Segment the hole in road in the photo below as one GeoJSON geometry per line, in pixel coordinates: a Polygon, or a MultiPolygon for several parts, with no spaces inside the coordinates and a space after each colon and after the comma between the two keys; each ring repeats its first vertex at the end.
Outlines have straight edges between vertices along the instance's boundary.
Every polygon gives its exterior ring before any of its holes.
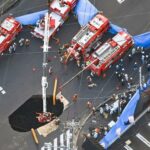
{"type": "MultiPolygon", "coordinates": [[[[37,115],[36,113],[38,112],[38,113],[42,112],[43,105],[42,100],[42,96],[40,95],[35,95],[30,98],[14,112],[8,117],[9,121],[10,124],[13,129],[20,132],[26,132],[31,130],[31,128],[33,128],[35,129],[45,124],[47,123],[42,123],[38,122],[37,117],[36,119],[37,115]]],[[[48,96],[47,97],[47,111],[55,114],[57,117],[61,115],[64,107],[62,102],[59,101],[61,100],[56,100],[56,104],[54,107],[52,104],[52,95],[48,96]]]]}

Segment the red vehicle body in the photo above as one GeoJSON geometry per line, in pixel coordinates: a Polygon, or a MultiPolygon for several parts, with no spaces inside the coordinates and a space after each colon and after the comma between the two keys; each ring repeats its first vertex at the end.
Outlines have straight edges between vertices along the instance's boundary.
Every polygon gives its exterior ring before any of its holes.
{"type": "MultiPolygon", "coordinates": [[[[50,8],[51,12],[49,16],[50,18],[50,22],[49,35],[49,39],[54,36],[56,32],[57,32],[64,22],[69,16],[69,14],[74,7],[75,7],[78,0],[52,0],[54,1],[50,4],[50,8]]],[[[45,28],[44,18],[40,20],[39,21],[38,25],[34,28],[33,32],[31,32],[35,37],[43,39],[44,37],[44,26],[45,28]]]]}
{"type": "Polygon", "coordinates": [[[7,50],[12,42],[15,38],[16,35],[20,32],[22,28],[21,24],[12,17],[8,17],[1,23],[0,28],[0,53],[2,53],[7,50]]]}
{"type": "Polygon", "coordinates": [[[110,65],[117,61],[118,59],[122,57],[123,54],[131,47],[132,47],[133,43],[132,37],[128,34],[124,32],[120,32],[116,35],[110,40],[105,43],[101,46],[94,52],[92,54],[88,59],[89,60],[85,63],[90,66],[87,68],[90,69],[92,72],[93,73],[99,76],[106,70],[108,69],[110,65]]]}
{"type": "Polygon", "coordinates": [[[106,17],[99,13],[85,26],[81,28],[79,32],[74,36],[71,42],[71,46],[67,49],[68,54],[77,60],[78,60],[80,56],[84,56],[86,53],[86,49],[99,37],[108,30],[110,23],[109,25],[109,21],[106,17]]]}

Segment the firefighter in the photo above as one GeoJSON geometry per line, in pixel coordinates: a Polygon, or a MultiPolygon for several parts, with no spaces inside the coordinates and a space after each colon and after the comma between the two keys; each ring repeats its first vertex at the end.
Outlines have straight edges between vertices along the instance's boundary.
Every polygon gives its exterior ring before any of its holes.
{"type": "Polygon", "coordinates": [[[134,64],[134,71],[138,69],[138,66],[136,61],[134,64]]]}
{"type": "Polygon", "coordinates": [[[92,78],[90,77],[92,76],[87,76],[87,78],[88,84],[92,84],[93,82],[92,78]]]}
{"type": "Polygon", "coordinates": [[[87,103],[87,108],[90,109],[92,108],[92,104],[89,100],[87,103]]]}
{"type": "Polygon", "coordinates": [[[118,71],[120,69],[119,65],[116,65],[116,70],[118,71]]]}
{"type": "Polygon", "coordinates": [[[17,44],[15,43],[13,43],[13,52],[15,52],[17,47],[17,44]]]}
{"type": "Polygon", "coordinates": [[[24,40],[25,42],[24,38],[22,38],[19,40],[19,44],[21,48],[24,44],[24,40]]]}
{"type": "Polygon", "coordinates": [[[60,39],[53,36],[52,39],[55,40],[57,45],[60,45],[60,39]]]}
{"type": "Polygon", "coordinates": [[[128,56],[130,62],[132,58],[132,55],[130,54],[128,56]]]}
{"type": "Polygon", "coordinates": [[[93,105],[92,110],[92,112],[95,117],[96,114],[96,109],[93,105]]]}
{"type": "Polygon", "coordinates": [[[150,63],[148,64],[147,65],[147,71],[150,72],[150,63]]]}
{"type": "Polygon", "coordinates": [[[147,53],[145,56],[145,63],[147,64],[149,59],[149,55],[147,53]]]}
{"type": "Polygon", "coordinates": [[[29,39],[25,39],[25,45],[27,48],[30,44],[30,40],[29,39]]]}
{"type": "Polygon", "coordinates": [[[132,55],[134,55],[136,51],[136,49],[134,48],[132,48],[132,55]]]}
{"type": "Polygon", "coordinates": [[[49,75],[51,75],[53,73],[52,68],[54,67],[50,66],[48,70],[49,75]]]}
{"type": "Polygon", "coordinates": [[[142,55],[141,58],[142,64],[146,63],[145,62],[145,55],[142,55]]]}
{"type": "Polygon", "coordinates": [[[13,51],[13,46],[10,46],[8,52],[9,50],[10,55],[13,51]]]}
{"type": "Polygon", "coordinates": [[[133,78],[131,76],[129,79],[130,84],[132,85],[133,83],[133,78]]]}
{"type": "Polygon", "coordinates": [[[77,61],[76,59],[77,65],[79,68],[81,64],[80,59],[79,58],[77,61]]]}
{"type": "Polygon", "coordinates": [[[121,82],[122,86],[124,86],[125,82],[125,81],[122,77],[121,82]]]}
{"type": "Polygon", "coordinates": [[[130,80],[129,79],[128,74],[125,74],[124,76],[126,81],[130,80]]]}
{"type": "Polygon", "coordinates": [[[67,43],[65,44],[63,44],[60,48],[59,46],[59,50],[58,53],[61,54],[62,52],[63,51],[68,48],[69,48],[70,45],[67,43]]]}
{"type": "Polygon", "coordinates": [[[75,102],[77,102],[78,96],[78,94],[74,94],[72,97],[72,101],[75,102]]]}

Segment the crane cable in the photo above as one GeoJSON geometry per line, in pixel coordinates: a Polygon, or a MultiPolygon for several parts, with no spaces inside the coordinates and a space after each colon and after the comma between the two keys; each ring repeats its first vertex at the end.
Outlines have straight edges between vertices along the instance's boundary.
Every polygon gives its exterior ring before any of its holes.
{"type": "Polygon", "coordinates": [[[97,61],[97,59],[96,59],[93,61],[85,67],[75,75],[67,81],[62,85],[59,87],[61,89],[67,85],[69,83],[76,77],[80,75],[81,73],[87,69],[89,68],[87,67],[89,67],[97,61]]]}

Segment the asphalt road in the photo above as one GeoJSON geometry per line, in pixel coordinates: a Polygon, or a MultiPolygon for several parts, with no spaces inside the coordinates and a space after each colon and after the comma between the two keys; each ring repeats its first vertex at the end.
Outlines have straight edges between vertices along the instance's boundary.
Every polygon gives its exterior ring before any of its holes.
{"type": "MultiPolygon", "coordinates": [[[[31,39],[31,44],[28,48],[22,47],[24,48],[17,47],[16,54],[6,54],[0,57],[0,86],[2,86],[7,93],[4,95],[0,94],[0,130],[1,134],[0,139],[1,150],[28,150],[30,149],[35,150],[40,149],[41,145],[43,145],[43,141],[49,141],[59,134],[61,132],[54,133],[46,139],[39,137],[41,144],[38,146],[35,145],[33,141],[30,133],[19,133],[12,130],[9,125],[8,120],[8,116],[13,112],[23,103],[30,97],[35,94],[41,94],[41,86],[42,64],[42,51],[41,47],[43,43],[41,40],[32,37],[30,33],[30,29],[24,28],[22,32],[18,37],[16,43],[20,37],[28,38],[31,39]],[[35,66],[36,70],[34,73],[31,69],[35,66]]],[[[92,89],[87,89],[87,83],[86,78],[89,73],[86,71],[82,74],[80,80],[75,79],[62,90],[63,94],[69,101],[74,93],[79,93],[79,101],[65,112],[61,118],[63,121],[72,119],[73,118],[80,118],[86,109],[86,104],[85,106],[87,100],[92,100],[95,105],[116,91],[116,86],[119,84],[113,73],[114,67],[113,67],[108,71],[106,72],[107,76],[104,80],[100,77],[95,77],[93,82],[96,82],[98,86],[92,89]]],[[[109,2],[102,0],[101,1],[97,0],[95,4],[99,10],[103,10],[106,15],[113,23],[121,26],[127,28],[132,35],[142,33],[149,30],[149,19],[150,17],[149,8],[150,0],[145,0],[143,3],[139,0],[131,0],[133,1],[125,0],[125,3],[120,4],[115,0],[109,0],[109,2]]],[[[49,53],[49,58],[50,56],[52,60],[49,65],[52,65],[54,69],[54,75],[48,77],[49,85],[48,92],[52,94],[53,85],[53,81],[56,76],[58,77],[60,86],[62,84],[78,72],[79,70],[74,62],[71,62],[68,66],[63,66],[59,61],[57,52],[58,48],[54,40],[49,43],[52,47],[49,53]]],[[[2,19],[11,13],[15,16],[19,16],[39,10],[43,10],[47,7],[45,4],[46,0],[34,0],[30,1],[26,0],[22,0],[22,1],[9,11],[9,12],[0,18],[2,19]]],[[[73,36],[80,28],[75,18],[71,16],[55,36],[60,38],[62,44],[70,41],[73,36]]],[[[138,73],[133,71],[133,67],[131,63],[125,66],[128,71],[137,81],[138,77],[138,73]]],[[[92,0],[93,4],[96,1],[92,0]]]]}

